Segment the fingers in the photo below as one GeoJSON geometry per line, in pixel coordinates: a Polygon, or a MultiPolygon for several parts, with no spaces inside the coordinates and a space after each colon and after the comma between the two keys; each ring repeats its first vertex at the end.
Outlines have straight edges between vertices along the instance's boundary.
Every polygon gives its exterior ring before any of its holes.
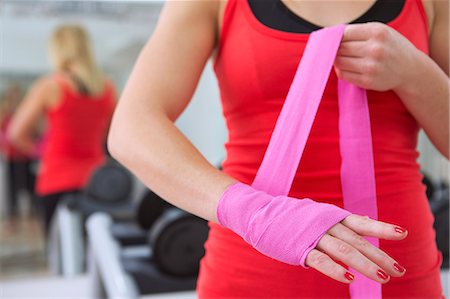
{"type": "Polygon", "coordinates": [[[383,284],[388,282],[391,276],[400,277],[404,275],[406,271],[403,267],[387,254],[364,239],[361,235],[374,237],[391,240],[401,240],[407,236],[407,231],[401,227],[371,219],[365,216],[361,216],[353,214],[347,217],[340,223],[332,227],[320,240],[315,249],[308,254],[306,261],[307,265],[336,280],[346,283],[350,283],[355,277],[343,267],[335,262],[333,259],[341,261],[362,274],[373,280],[383,284]]]}
{"type": "Polygon", "coordinates": [[[353,214],[344,219],[341,223],[348,227],[356,233],[360,235],[374,237],[389,240],[400,240],[405,238],[408,234],[407,230],[399,226],[371,219],[366,216],[361,216],[353,214]]]}
{"type": "Polygon", "coordinates": [[[399,277],[405,275],[406,269],[404,268],[392,258],[384,252],[378,248],[374,246],[368,241],[344,225],[339,223],[331,228],[327,233],[334,237],[343,241],[351,245],[365,256],[370,260],[376,264],[391,276],[399,277]]]}
{"type": "Polygon", "coordinates": [[[380,39],[384,39],[389,33],[389,27],[385,24],[378,22],[370,22],[362,24],[354,24],[346,25],[343,36],[342,42],[351,41],[365,41],[371,38],[380,39]]]}
{"type": "Polygon", "coordinates": [[[365,69],[366,60],[360,58],[341,56],[337,56],[335,60],[335,64],[334,65],[338,68],[343,71],[347,71],[357,73],[364,73],[365,69]]]}
{"type": "Polygon", "coordinates": [[[339,49],[337,53],[338,57],[340,56],[355,57],[363,57],[368,54],[367,53],[367,48],[366,50],[367,44],[363,41],[351,41],[347,42],[342,42],[339,47],[339,49]]]}
{"type": "Polygon", "coordinates": [[[351,283],[355,276],[346,269],[334,261],[326,254],[316,249],[312,249],[308,254],[305,262],[307,266],[315,269],[323,274],[343,283],[351,283]]]}
{"type": "Polygon", "coordinates": [[[373,262],[366,257],[354,247],[347,243],[330,235],[325,234],[320,240],[316,247],[318,249],[326,253],[331,257],[340,261],[353,268],[362,274],[373,280],[383,284],[389,281],[390,277],[386,272],[373,262]]]}
{"type": "Polygon", "coordinates": [[[351,41],[364,41],[370,38],[370,33],[368,29],[368,27],[372,23],[366,23],[364,24],[354,24],[346,25],[343,36],[342,41],[342,42],[351,41]]]}

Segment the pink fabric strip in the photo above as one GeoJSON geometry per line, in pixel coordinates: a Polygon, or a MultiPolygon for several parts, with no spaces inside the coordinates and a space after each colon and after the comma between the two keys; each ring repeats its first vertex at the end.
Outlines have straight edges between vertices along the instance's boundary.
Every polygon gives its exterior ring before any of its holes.
{"type": "Polygon", "coordinates": [[[271,139],[262,162],[252,185],[255,189],[263,191],[275,196],[280,195],[288,195],[314,120],[341,40],[344,29],[344,25],[335,27],[326,28],[311,34],[296,73],[272,134],[271,139]]]}
{"type": "MultiPolygon", "coordinates": [[[[366,215],[373,219],[378,219],[378,215],[376,197],[376,187],[375,182],[370,119],[367,97],[365,90],[342,80],[338,80],[339,116],[340,148],[342,162],[341,167],[341,181],[344,204],[344,209],[358,215],[366,215]]],[[[373,299],[382,297],[381,288],[381,284],[367,278],[354,269],[351,269],[355,276],[355,281],[350,286],[350,293],[352,298],[362,298],[373,299]]],[[[375,246],[379,248],[379,240],[376,238],[367,237],[365,238],[375,246]]]]}
{"type": "MultiPolygon", "coordinates": [[[[263,191],[275,196],[280,195],[288,195],[313,123],[345,29],[344,24],[316,31],[311,34],[307,45],[272,135],[262,163],[252,185],[255,189],[263,191]]],[[[341,176],[344,204],[345,209],[355,214],[366,215],[373,219],[377,219],[376,191],[375,183],[370,122],[366,91],[339,79],[338,85],[339,103],[339,116],[340,148],[342,159],[341,176]]],[[[369,279],[352,269],[356,275],[355,281],[350,284],[351,299],[370,299],[381,298],[381,285],[369,279]]],[[[373,245],[378,246],[378,239],[367,238],[373,245]]]]}

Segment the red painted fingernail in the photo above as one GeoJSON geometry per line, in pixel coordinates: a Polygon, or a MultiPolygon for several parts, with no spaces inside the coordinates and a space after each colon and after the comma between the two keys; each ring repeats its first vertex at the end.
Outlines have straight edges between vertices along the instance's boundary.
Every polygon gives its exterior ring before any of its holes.
{"type": "Polygon", "coordinates": [[[394,267],[396,271],[397,269],[397,271],[402,273],[405,272],[406,269],[397,263],[394,263],[394,267]]]}
{"type": "Polygon", "coordinates": [[[405,229],[401,227],[395,227],[395,231],[398,233],[402,233],[401,234],[406,232],[406,229],[405,229]]]}
{"type": "Polygon", "coordinates": [[[345,276],[346,279],[351,281],[354,280],[354,275],[352,273],[348,272],[346,272],[344,276],[345,276]]]}
{"type": "Polygon", "coordinates": [[[382,279],[385,280],[389,277],[388,276],[383,270],[379,269],[377,272],[377,276],[382,279]]]}

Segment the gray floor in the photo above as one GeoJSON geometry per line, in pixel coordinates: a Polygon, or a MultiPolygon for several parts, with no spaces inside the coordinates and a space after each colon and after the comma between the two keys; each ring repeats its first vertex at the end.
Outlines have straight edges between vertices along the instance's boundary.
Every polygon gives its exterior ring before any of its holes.
{"type": "MultiPolygon", "coordinates": [[[[80,277],[66,278],[47,278],[38,278],[32,279],[4,281],[0,283],[0,298],[5,299],[23,299],[27,298],[40,299],[47,299],[51,298],[56,299],[98,299],[91,296],[89,288],[89,276],[78,276],[80,277]]],[[[154,299],[158,298],[165,299],[192,299],[196,298],[196,294],[193,292],[182,292],[167,294],[148,295],[141,298],[143,299],[154,299]]],[[[123,299],[127,298],[119,298],[123,299]]]]}
{"type": "MultiPolygon", "coordinates": [[[[43,298],[66,299],[97,299],[90,296],[89,283],[89,276],[78,276],[80,277],[69,278],[52,278],[46,277],[24,280],[18,280],[4,281],[0,282],[0,298],[5,299],[21,298],[23,299],[28,298],[39,299],[43,298]]],[[[192,299],[196,298],[195,292],[180,292],[182,293],[163,294],[143,296],[142,299],[160,298],[163,299],[192,299]]],[[[442,276],[445,297],[449,299],[449,273],[447,270],[442,276]]]]}

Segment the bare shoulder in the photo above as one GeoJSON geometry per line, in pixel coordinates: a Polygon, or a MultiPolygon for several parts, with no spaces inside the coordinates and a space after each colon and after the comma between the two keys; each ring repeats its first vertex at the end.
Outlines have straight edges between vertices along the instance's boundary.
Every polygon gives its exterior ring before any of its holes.
{"type": "MultiPolygon", "coordinates": [[[[216,45],[217,37],[217,19],[220,0],[175,1],[166,1],[158,20],[156,28],[141,52],[130,76],[127,84],[120,97],[132,100],[146,98],[146,105],[153,105],[159,108],[173,120],[177,118],[188,104],[197,85],[204,68],[216,45]]],[[[136,100],[136,105],[141,104],[136,100]]]]}
{"type": "Polygon", "coordinates": [[[39,101],[43,107],[49,107],[53,106],[59,97],[60,89],[58,84],[55,78],[55,74],[50,74],[37,79],[33,84],[29,92],[29,98],[35,99],[32,101],[39,101]]]}
{"type": "Polygon", "coordinates": [[[32,84],[31,90],[35,92],[37,92],[45,94],[50,94],[56,92],[58,89],[58,85],[55,79],[55,75],[54,74],[51,74],[40,77],[32,84]]]}
{"type": "Polygon", "coordinates": [[[196,20],[203,19],[207,20],[210,24],[214,26],[215,30],[216,42],[216,46],[219,39],[222,26],[225,9],[228,2],[228,0],[202,0],[198,1],[167,1],[165,8],[166,11],[172,15],[182,16],[177,18],[181,22],[183,19],[192,21],[195,17],[196,20]]]}
{"type": "Polygon", "coordinates": [[[220,9],[222,5],[222,0],[177,1],[176,0],[166,1],[166,2],[159,18],[160,30],[156,30],[164,35],[168,32],[183,31],[183,34],[195,34],[210,35],[217,41],[219,29],[218,28],[218,21],[220,9]],[[190,32],[191,33],[186,33],[186,29],[190,32]]]}
{"type": "Polygon", "coordinates": [[[221,0],[210,0],[188,1],[173,1],[167,1],[164,7],[163,13],[168,11],[175,15],[182,16],[181,20],[182,19],[191,18],[210,18],[215,19],[217,16],[217,14],[221,0]]]}

